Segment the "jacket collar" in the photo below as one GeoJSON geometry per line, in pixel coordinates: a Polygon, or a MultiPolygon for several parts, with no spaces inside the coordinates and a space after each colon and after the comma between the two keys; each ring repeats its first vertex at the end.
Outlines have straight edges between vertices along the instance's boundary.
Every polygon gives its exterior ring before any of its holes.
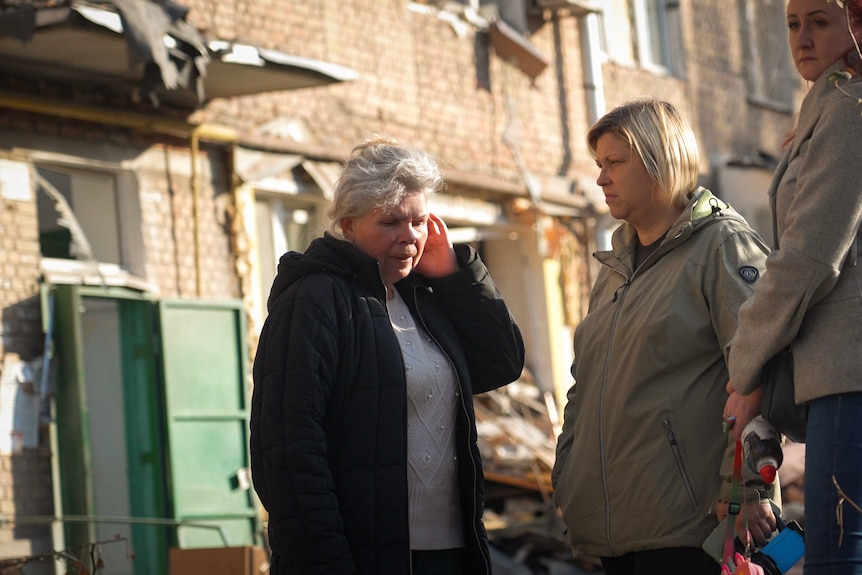
{"type": "MultiPolygon", "coordinates": [[[[670,251],[676,246],[688,240],[692,235],[720,218],[742,218],[731,206],[717,197],[709,189],[699,186],[691,192],[689,201],[682,213],[668,231],[658,250],[648,259],[646,267],[642,266],[638,269],[649,267],[664,254],[670,251]]],[[[634,256],[637,242],[636,231],[629,223],[623,222],[612,235],[612,251],[596,252],[593,256],[602,263],[617,268],[619,264],[633,272],[634,256]]]]}
{"type": "MultiPolygon", "coordinates": [[[[821,116],[824,110],[824,101],[830,97],[845,97],[836,86],[833,74],[847,68],[843,58],[825,70],[813,84],[805,96],[801,105],[793,143],[791,149],[790,155],[795,156],[798,152],[798,148],[810,135],[821,116]]],[[[853,81],[859,81],[855,77],[853,81]]]]}
{"type": "MultiPolygon", "coordinates": [[[[700,185],[691,192],[689,201],[681,214],[667,232],[663,244],[667,243],[673,240],[684,240],[695,231],[717,217],[731,213],[736,215],[729,205],[718,198],[709,190],[700,185]]],[[[624,221],[612,236],[613,252],[627,248],[633,250],[637,240],[635,228],[624,221]]]]}

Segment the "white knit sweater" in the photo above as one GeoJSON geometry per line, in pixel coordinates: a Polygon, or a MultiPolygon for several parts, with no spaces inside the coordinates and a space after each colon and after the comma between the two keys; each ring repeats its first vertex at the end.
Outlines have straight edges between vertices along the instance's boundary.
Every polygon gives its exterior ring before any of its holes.
{"type": "Polygon", "coordinates": [[[407,383],[409,520],[411,548],[418,550],[446,549],[462,547],[464,543],[459,494],[457,484],[457,462],[455,444],[455,424],[456,404],[460,401],[454,370],[449,361],[430,336],[417,324],[406,305],[395,289],[395,296],[387,302],[391,322],[399,341],[405,366],[407,383]]]}

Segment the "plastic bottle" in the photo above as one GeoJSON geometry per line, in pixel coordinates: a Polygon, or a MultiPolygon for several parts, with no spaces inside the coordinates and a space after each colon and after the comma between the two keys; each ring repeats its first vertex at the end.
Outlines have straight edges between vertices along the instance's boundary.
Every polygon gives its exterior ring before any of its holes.
{"type": "Polygon", "coordinates": [[[751,421],[744,429],[741,436],[744,457],[749,467],[761,476],[765,482],[770,484],[774,482],[777,470],[783,462],[783,454],[780,436],[773,426],[760,415],[751,421]]]}

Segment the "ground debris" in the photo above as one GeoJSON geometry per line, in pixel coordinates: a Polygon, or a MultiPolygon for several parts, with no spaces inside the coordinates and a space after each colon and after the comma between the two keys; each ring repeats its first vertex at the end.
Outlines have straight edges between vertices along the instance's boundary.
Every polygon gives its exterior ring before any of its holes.
{"type": "Polygon", "coordinates": [[[486,483],[484,520],[492,546],[492,559],[495,575],[530,575],[534,574],[575,575],[602,572],[595,558],[574,558],[559,511],[552,500],[551,472],[554,464],[556,440],[560,428],[552,392],[541,392],[526,373],[520,380],[494,391],[474,396],[479,448],[482,454],[486,483]]]}

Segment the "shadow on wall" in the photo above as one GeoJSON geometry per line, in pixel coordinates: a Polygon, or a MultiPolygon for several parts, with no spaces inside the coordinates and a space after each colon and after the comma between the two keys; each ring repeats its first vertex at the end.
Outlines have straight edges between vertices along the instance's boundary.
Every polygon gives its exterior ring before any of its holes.
{"type": "MultiPolygon", "coordinates": [[[[42,331],[39,298],[35,296],[2,309],[2,364],[0,374],[0,485],[4,486],[0,493],[0,542],[0,569],[13,566],[28,558],[51,556],[52,544],[50,525],[47,520],[54,515],[48,423],[49,412],[47,398],[50,391],[50,378],[42,378],[44,335],[42,331]]],[[[29,561],[25,573],[37,575],[53,573],[53,561],[29,561]]]]}

